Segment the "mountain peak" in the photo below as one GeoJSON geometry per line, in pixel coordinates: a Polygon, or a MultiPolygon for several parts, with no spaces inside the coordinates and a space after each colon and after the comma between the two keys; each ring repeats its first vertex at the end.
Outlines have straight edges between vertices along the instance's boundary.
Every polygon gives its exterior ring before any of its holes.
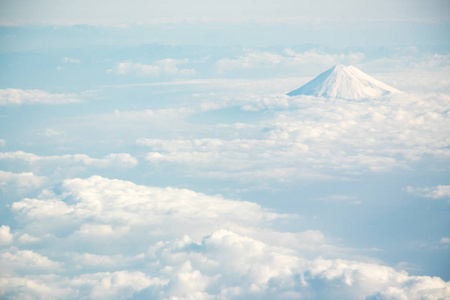
{"type": "Polygon", "coordinates": [[[377,97],[395,93],[401,93],[400,91],[381,82],[366,74],[353,66],[346,66],[341,64],[335,66],[319,75],[317,77],[301,87],[288,93],[289,96],[306,95],[311,95],[319,97],[334,98],[338,98],[352,100],[358,100],[377,97]]]}

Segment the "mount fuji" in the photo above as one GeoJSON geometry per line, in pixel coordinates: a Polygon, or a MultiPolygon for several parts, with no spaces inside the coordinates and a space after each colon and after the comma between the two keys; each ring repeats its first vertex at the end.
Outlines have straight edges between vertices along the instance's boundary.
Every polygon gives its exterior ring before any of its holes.
{"type": "Polygon", "coordinates": [[[350,100],[359,100],[393,94],[402,92],[371,77],[353,66],[336,65],[332,68],[324,72],[309,82],[299,88],[288,93],[287,96],[307,95],[311,95],[319,97],[334,98],[338,98],[350,100]]]}

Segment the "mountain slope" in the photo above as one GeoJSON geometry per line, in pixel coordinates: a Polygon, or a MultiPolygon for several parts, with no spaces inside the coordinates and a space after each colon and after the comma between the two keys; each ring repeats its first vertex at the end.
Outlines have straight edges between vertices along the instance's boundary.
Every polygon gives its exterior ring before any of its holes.
{"type": "Polygon", "coordinates": [[[381,82],[368,75],[356,68],[352,66],[337,65],[318,76],[314,79],[301,87],[288,93],[289,96],[306,95],[311,95],[319,97],[348,99],[351,100],[358,100],[377,97],[394,93],[401,93],[400,91],[381,82]]]}

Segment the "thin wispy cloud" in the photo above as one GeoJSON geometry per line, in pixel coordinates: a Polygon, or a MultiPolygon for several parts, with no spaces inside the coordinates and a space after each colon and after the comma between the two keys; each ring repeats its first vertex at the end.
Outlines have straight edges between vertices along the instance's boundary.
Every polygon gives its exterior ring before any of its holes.
{"type": "Polygon", "coordinates": [[[121,75],[134,74],[140,76],[152,76],[156,77],[163,76],[176,76],[189,77],[195,75],[196,73],[194,69],[184,69],[177,66],[185,64],[189,62],[187,59],[183,60],[166,59],[157,61],[154,65],[148,65],[139,63],[125,62],[119,63],[117,66],[117,74],[121,75]]]}
{"type": "Polygon", "coordinates": [[[450,186],[448,185],[437,185],[439,186],[429,187],[412,187],[410,186],[406,188],[407,192],[417,196],[434,199],[449,199],[450,197],[450,186]]]}
{"type": "Polygon", "coordinates": [[[80,102],[82,101],[76,97],[78,96],[71,94],[54,94],[41,90],[27,90],[15,89],[9,88],[0,90],[0,106],[16,105],[27,104],[64,104],[80,102]]]}

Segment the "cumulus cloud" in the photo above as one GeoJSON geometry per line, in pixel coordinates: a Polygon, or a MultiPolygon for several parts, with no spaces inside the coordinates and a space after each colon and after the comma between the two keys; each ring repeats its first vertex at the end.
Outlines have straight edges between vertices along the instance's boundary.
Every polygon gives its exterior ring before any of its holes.
{"type": "Polygon", "coordinates": [[[40,241],[40,238],[37,238],[30,235],[26,233],[24,233],[18,239],[21,244],[26,244],[38,242],[40,241]]]}
{"type": "MultiPolygon", "coordinates": [[[[324,281],[333,282],[340,288],[340,296],[347,299],[440,299],[450,296],[450,284],[437,277],[419,276],[410,276],[405,272],[399,272],[389,267],[353,261],[316,259],[313,263],[310,270],[310,274],[314,280],[324,283],[324,281]]],[[[327,286],[321,292],[324,298],[334,298],[335,292],[327,286]]]]}
{"type": "Polygon", "coordinates": [[[340,63],[347,64],[355,64],[359,62],[364,58],[364,54],[360,53],[344,54],[325,54],[312,50],[299,53],[291,49],[285,49],[284,53],[280,54],[268,52],[256,52],[248,51],[245,55],[234,58],[225,58],[216,62],[217,73],[226,73],[235,70],[268,68],[281,67],[296,67],[308,65],[333,66],[340,63]]]}
{"type": "Polygon", "coordinates": [[[62,286],[61,282],[67,281],[67,279],[63,277],[55,275],[48,275],[44,276],[13,276],[0,278],[0,295],[3,297],[16,300],[21,299],[68,299],[71,297],[76,297],[77,292],[69,287],[62,286]]]}
{"type": "Polygon", "coordinates": [[[194,69],[179,68],[178,66],[189,63],[188,59],[165,59],[156,61],[154,65],[148,65],[140,63],[124,62],[118,63],[116,73],[120,75],[134,74],[140,76],[151,76],[155,77],[164,76],[178,76],[187,77],[195,75],[196,73],[194,69]]]}
{"type": "Polygon", "coordinates": [[[4,275],[6,274],[23,273],[27,274],[31,273],[35,271],[42,272],[51,272],[56,270],[60,268],[62,264],[51,260],[47,257],[30,250],[21,250],[14,247],[10,249],[4,250],[0,252],[0,261],[2,266],[2,270],[0,274],[4,275]]]}
{"type": "Polygon", "coordinates": [[[115,180],[109,180],[95,175],[87,180],[75,179],[64,181],[63,186],[67,191],[66,196],[78,203],[72,206],[55,195],[50,197],[44,194],[44,199],[25,199],[12,205],[12,209],[17,212],[30,223],[39,223],[47,217],[56,218],[60,226],[54,230],[62,230],[67,221],[70,227],[77,226],[73,233],[76,238],[92,237],[109,239],[133,234],[132,227],[147,227],[149,234],[158,234],[157,224],[166,224],[165,233],[192,230],[191,234],[198,231],[198,236],[202,236],[218,225],[223,226],[227,223],[247,224],[245,226],[254,226],[263,222],[268,222],[285,216],[265,211],[259,206],[253,203],[227,200],[220,197],[212,197],[186,190],[180,190],[169,188],[151,188],[143,186],[138,186],[130,182],[115,180]],[[199,224],[211,224],[205,228],[199,224]]]}
{"type": "Polygon", "coordinates": [[[52,94],[42,90],[29,90],[13,89],[0,89],[0,106],[14,105],[27,104],[35,104],[39,103],[44,104],[65,104],[69,103],[80,102],[81,100],[77,98],[75,94],[52,94]]]}
{"type": "Polygon", "coordinates": [[[82,298],[87,299],[128,299],[133,298],[133,295],[146,288],[163,285],[165,283],[147,276],[142,272],[116,271],[118,272],[101,272],[84,274],[71,278],[54,274],[37,276],[10,277],[0,278],[0,295],[6,296],[10,299],[78,299],[82,298]]]}
{"type": "Polygon", "coordinates": [[[5,188],[9,186],[22,187],[39,187],[43,185],[47,180],[47,178],[43,176],[37,176],[32,173],[33,172],[17,173],[6,172],[0,170],[0,189],[5,188]]]}
{"type": "Polygon", "coordinates": [[[406,189],[407,192],[417,196],[435,199],[450,198],[450,186],[448,185],[437,185],[439,186],[431,187],[416,188],[409,186],[406,189]]]}
{"type": "Polygon", "coordinates": [[[12,242],[13,238],[13,234],[11,234],[10,229],[10,227],[5,225],[2,225],[0,228],[0,246],[8,245],[12,242]]]}
{"type": "MultiPolygon", "coordinates": [[[[308,258],[304,255],[323,255],[330,246],[321,231],[309,231],[297,233],[278,232],[272,228],[275,221],[293,217],[271,212],[254,203],[230,200],[217,196],[210,196],[183,189],[147,187],[120,180],[112,180],[97,176],[86,179],[70,179],[63,182],[57,193],[45,190],[37,199],[24,199],[13,204],[12,209],[19,223],[16,233],[21,236],[15,245],[10,237],[7,244],[12,246],[0,252],[3,269],[0,277],[0,295],[11,299],[33,297],[53,299],[73,299],[77,298],[106,299],[150,298],[155,299],[329,299],[335,298],[356,299],[436,299],[450,296],[450,284],[437,277],[413,276],[386,266],[361,261],[323,258],[308,258]],[[31,242],[40,244],[38,251],[16,248],[31,242]]],[[[12,235],[8,227],[2,228],[2,232],[12,235]]]]}

